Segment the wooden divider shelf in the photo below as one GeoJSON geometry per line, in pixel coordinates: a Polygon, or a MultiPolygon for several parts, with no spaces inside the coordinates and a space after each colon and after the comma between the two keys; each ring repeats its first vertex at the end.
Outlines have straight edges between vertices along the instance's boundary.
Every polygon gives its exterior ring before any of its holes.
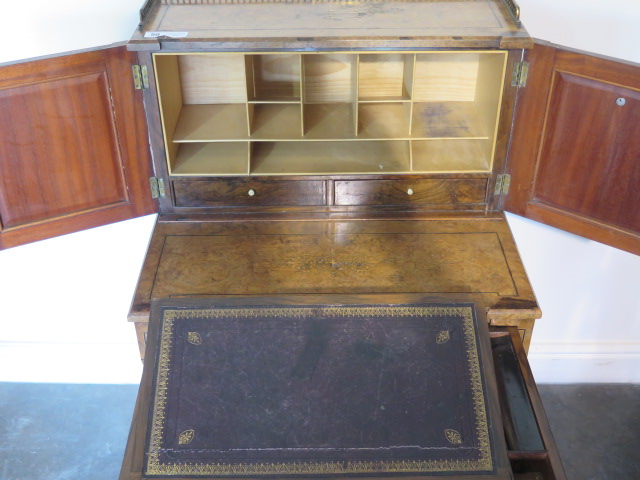
{"type": "Polygon", "coordinates": [[[403,101],[411,100],[412,85],[415,54],[392,54],[363,54],[359,55],[358,84],[358,102],[403,101]]]}
{"type": "Polygon", "coordinates": [[[418,103],[413,104],[412,133],[412,138],[478,138],[487,139],[488,135],[478,112],[473,102],[457,101],[459,102],[440,102],[418,103]]]}
{"type": "Polygon", "coordinates": [[[251,138],[258,140],[283,140],[302,139],[302,116],[300,104],[280,103],[270,103],[266,104],[248,104],[249,111],[251,138]]]}
{"type": "Polygon", "coordinates": [[[210,175],[247,175],[249,171],[249,144],[245,142],[215,142],[207,143],[200,142],[196,143],[181,143],[174,160],[173,171],[174,175],[199,175],[205,172],[210,175]]]}
{"type": "Polygon", "coordinates": [[[410,173],[410,150],[408,141],[362,141],[358,142],[342,141],[324,141],[312,142],[254,142],[251,163],[251,172],[257,175],[268,175],[272,174],[283,175],[306,175],[311,174],[324,175],[337,174],[390,173],[410,173]]]}
{"type": "Polygon", "coordinates": [[[355,139],[355,115],[352,103],[320,103],[318,104],[304,104],[304,113],[303,113],[305,133],[303,138],[311,140],[321,140],[327,139],[342,140],[355,139]]]}
{"type": "Polygon", "coordinates": [[[363,103],[359,104],[358,113],[358,138],[410,138],[411,103],[407,102],[401,103],[363,103]]]}
{"type": "Polygon", "coordinates": [[[249,102],[301,102],[301,56],[297,54],[279,54],[277,55],[247,55],[246,60],[246,71],[248,98],[249,102]]]}
{"type": "Polygon", "coordinates": [[[465,52],[436,52],[422,53],[179,53],[154,55],[156,78],[170,173],[174,175],[299,175],[329,174],[486,173],[491,172],[507,53],[501,51],[465,52]]]}
{"type": "Polygon", "coordinates": [[[248,140],[249,127],[247,121],[247,110],[245,104],[187,104],[183,105],[174,131],[173,142],[180,142],[230,140],[248,140]]]}

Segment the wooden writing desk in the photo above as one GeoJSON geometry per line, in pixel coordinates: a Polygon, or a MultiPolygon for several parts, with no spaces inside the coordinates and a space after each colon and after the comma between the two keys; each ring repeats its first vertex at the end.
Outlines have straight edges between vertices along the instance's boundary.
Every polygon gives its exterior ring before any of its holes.
{"type": "MultiPolygon", "coordinates": [[[[156,1],[147,4],[140,27],[126,49],[118,47],[3,67],[0,101],[9,121],[0,132],[0,169],[21,174],[0,177],[0,248],[156,211],[160,213],[129,316],[135,325],[143,357],[151,302],[161,298],[237,301],[266,296],[274,301],[339,296],[343,301],[396,303],[422,301],[434,295],[475,302],[492,330],[496,370],[513,374],[520,393],[502,391],[500,403],[512,472],[525,480],[564,478],[525,359],[533,324],[541,314],[502,212],[512,211],[636,253],[640,252],[637,154],[638,66],[533,43],[517,18],[518,8],[511,0],[373,1],[156,1]],[[545,450],[519,442],[522,410],[530,410],[545,450]],[[513,369],[501,364],[497,351],[507,350],[513,369]],[[587,126],[583,111],[599,112],[587,126]],[[69,128],[72,124],[73,148],[69,148],[69,128]]],[[[145,376],[122,478],[139,478],[149,380],[145,376]]]]}
{"type": "Polygon", "coordinates": [[[197,303],[347,304],[352,305],[418,303],[435,298],[475,303],[482,321],[492,328],[486,349],[493,350],[498,381],[490,398],[506,430],[505,469],[485,478],[516,474],[523,479],[560,479],[564,476],[525,358],[534,322],[541,314],[500,206],[509,181],[503,175],[513,119],[522,50],[531,47],[531,40],[516,18],[517,12],[509,2],[488,0],[452,2],[207,2],[195,5],[164,2],[153,8],[128,46],[137,52],[156,175],[152,182],[157,190],[161,213],[151,241],[129,317],[136,325],[145,371],[121,479],[141,479],[158,327],[149,323],[150,305],[168,297],[175,305],[197,303]]]}

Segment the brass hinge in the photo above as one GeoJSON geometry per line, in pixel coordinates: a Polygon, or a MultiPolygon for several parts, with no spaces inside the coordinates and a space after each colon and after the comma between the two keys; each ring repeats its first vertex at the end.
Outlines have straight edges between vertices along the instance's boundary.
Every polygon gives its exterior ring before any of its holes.
{"type": "Polygon", "coordinates": [[[151,177],[149,179],[151,190],[151,194],[153,199],[161,198],[166,198],[166,193],[163,178],[151,177]]]}
{"type": "Polygon", "coordinates": [[[525,87],[529,71],[529,62],[515,62],[514,65],[514,70],[513,70],[511,86],[516,87],[525,87]]]}
{"type": "Polygon", "coordinates": [[[502,174],[497,176],[496,181],[495,189],[494,191],[495,195],[508,195],[509,191],[511,176],[508,174],[502,174]]]}
{"type": "Polygon", "coordinates": [[[132,70],[133,76],[134,86],[136,90],[147,89],[149,88],[148,70],[146,65],[132,65],[132,70]]]}

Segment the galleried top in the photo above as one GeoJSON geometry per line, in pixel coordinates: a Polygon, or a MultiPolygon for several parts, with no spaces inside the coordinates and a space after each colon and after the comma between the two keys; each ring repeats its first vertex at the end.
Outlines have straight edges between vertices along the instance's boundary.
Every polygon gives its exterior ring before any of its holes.
{"type": "Polygon", "coordinates": [[[286,49],[290,50],[383,48],[387,49],[454,48],[528,48],[532,40],[519,22],[519,9],[513,0],[148,0],[141,10],[140,28],[132,37],[129,46],[131,50],[167,50],[286,49]]]}

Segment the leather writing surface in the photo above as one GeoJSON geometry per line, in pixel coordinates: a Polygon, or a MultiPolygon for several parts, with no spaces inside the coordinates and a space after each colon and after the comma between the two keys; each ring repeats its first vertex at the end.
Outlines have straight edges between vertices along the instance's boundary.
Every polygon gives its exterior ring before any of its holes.
{"type": "Polygon", "coordinates": [[[227,476],[424,473],[495,472],[495,465],[474,311],[471,305],[408,306],[272,307],[165,308],[162,312],[145,465],[146,476],[227,476]]]}

